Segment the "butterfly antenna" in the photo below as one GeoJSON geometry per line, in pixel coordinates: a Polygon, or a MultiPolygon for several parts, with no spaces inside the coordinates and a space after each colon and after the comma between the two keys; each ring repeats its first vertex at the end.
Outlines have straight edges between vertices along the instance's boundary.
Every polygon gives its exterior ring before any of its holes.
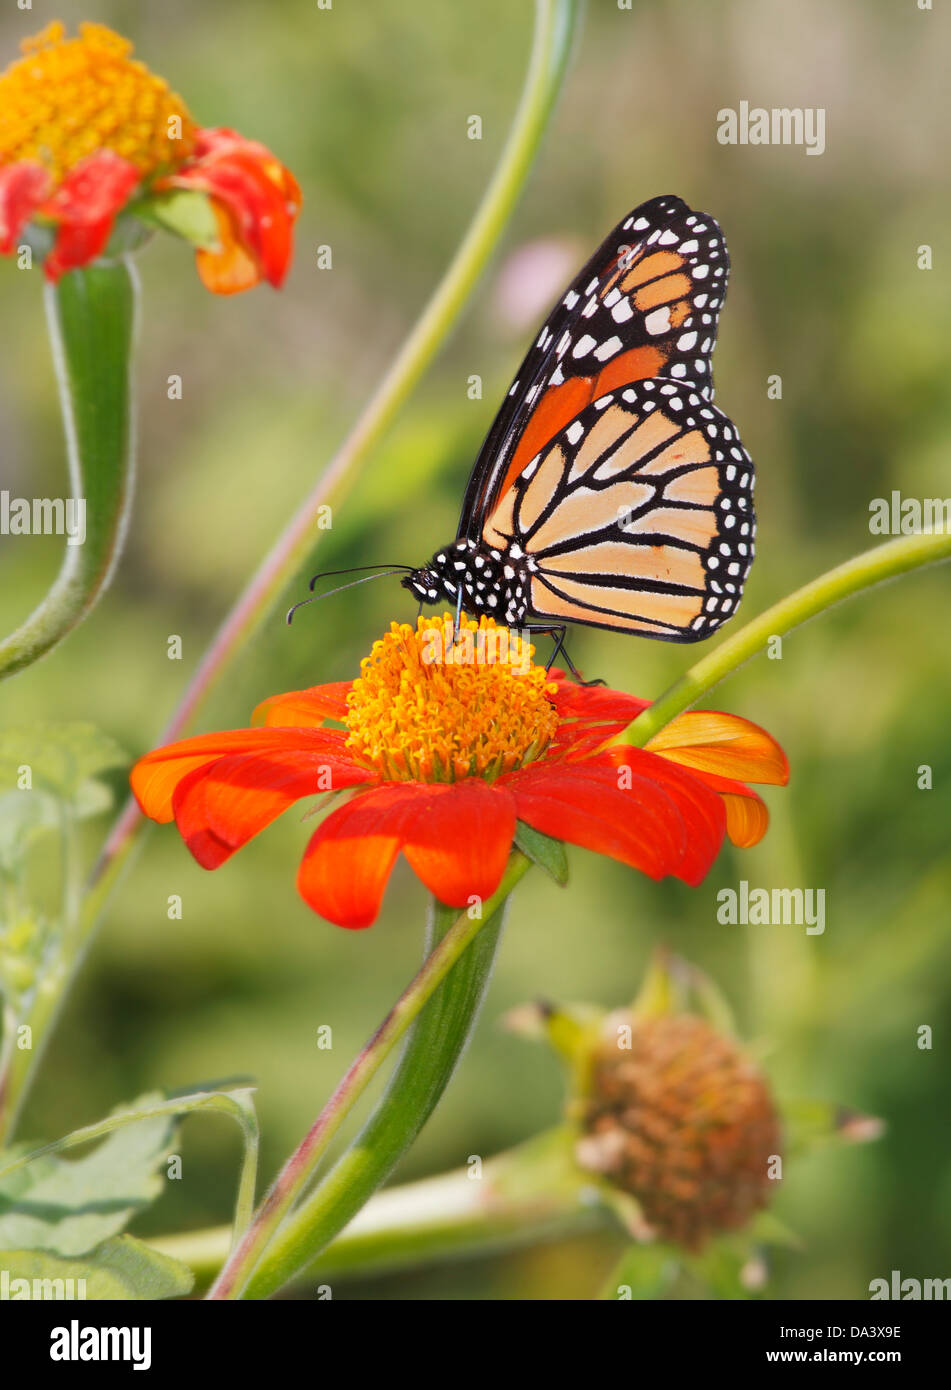
{"type": "Polygon", "coordinates": [[[321,579],[327,577],[334,577],[344,574],[361,573],[367,571],[412,572],[413,567],[389,563],[391,564],[378,564],[345,568],[336,570],[319,572],[313,576],[309,583],[309,589],[312,593],[316,584],[321,579]]]}
{"type": "MultiPolygon", "coordinates": [[[[291,607],[286,616],[286,621],[289,626],[296,611],[300,608],[348,589],[375,579],[406,572],[412,572],[412,567],[403,566],[393,568],[384,569],[379,572],[366,575],[362,578],[351,581],[320,594],[314,594],[310,597],[297,603],[291,607]]],[[[321,575],[315,576],[315,579],[324,577],[335,572],[325,572],[321,575]]],[[[346,573],[352,571],[342,570],[335,573],[346,573]]],[[[376,569],[378,567],[360,567],[376,569]]]]}

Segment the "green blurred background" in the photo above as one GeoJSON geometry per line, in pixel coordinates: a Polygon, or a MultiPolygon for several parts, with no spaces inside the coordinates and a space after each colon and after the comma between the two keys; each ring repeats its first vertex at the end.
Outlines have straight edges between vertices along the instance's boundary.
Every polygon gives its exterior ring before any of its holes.
{"type": "MultiPolygon", "coordinates": [[[[637,3],[591,2],[563,98],[513,223],[467,314],[323,538],[319,566],[421,561],[453,534],[468,467],[539,317],[563,280],[631,205],[673,191],[722,221],[734,267],[717,357],[718,401],[737,422],[758,467],[759,550],[740,620],[870,543],[868,502],[894,488],[916,498],[950,495],[947,14],[904,3],[637,3]],[[718,145],[715,113],[741,102],[827,108],[827,152],[718,145]],[[916,269],[920,244],[934,246],[935,270],[916,269]],[[466,398],[471,373],[484,378],[484,400],[466,398]],[[767,399],[767,375],[782,375],[782,400],[767,399]]],[[[130,541],[117,578],[93,617],[52,656],[0,688],[0,721],[93,719],[135,756],[151,747],[217,622],[365,403],[453,251],[492,169],[517,99],[531,31],[531,4],[383,0],[319,12],[313,0],[44,4],[0,16],[0,61],[52,18],[101,20],[134,39],[138,55],[182,93],[200,124],[229,124],[271,146],[299,176],[306,198],[287,288],[219,300],[200,289],[185,245],[159,237],[138,257],[144,292],[138,360],[140,475],[130,541]],[[168,635],[183,637],[184,661],[167,660],[168,635]],[[183,376],[184,399],[166,399],[169,374],[183,376]],[[483,116],[482,142],[465,138],[470,114],[483,116]],[[319,245],[333,246],[333,270],[317,270],[319,245]]],[[[775,1263],[773,1297],[863,1298],[873,1277],[947,1275],[951,1224],[948,1087],[951,763],[948,729],[947,571],[928,571],[850,603],[786,639],[782,660],[757,659],[716,692],[715,703],[764,723],[785,745],[794,772],[789,789],[767,792],[773,827],[755,851],[725,852],[702,888],[652,883],[621,866],[573,850],[567,891],[534,874],[519,890],[479,1031],[445,1100],[399,1174],[409,1179],[496,1152],[555,1120],[561,1083],[554,1059],[498,1027],[505,1010],[535,996],[617,1005],[632,996],[653,945],[664,941],[711,972],[736,1008],[744,1033],[763,1042],[779,1094],[830,1098],[885,1117],[888,1135],[875,1146],[825,1151],[789,1168],[775,1207],[805,1245],[775,1263]],[[743,877],[755,885],[826,888],[827,931],[718,925],[715,893],[743,877]],[[934,1051],[917,1049],[919,1025],[934,1027],[934,1051]],[[919,765],[933,766],[934,790],[917,790],[919,765]]],[[[310,829],[292,811],[214,876],[194,866],[174,831],[151,829],[124,880],[49,1053],[22,1132],[54,1137],[146,1089],[244,1072],[257,1078],[269,1176],[418,963],[424,893],[404,865],[396,870],[378,925],[353,935],[316,919],[296,896],[293,874],[310,829]],[[183,895],[183,921],[166,919],[168,894],[183,895]],[[321,1024],[333,1025],[334,1050],[316,1048],[321,1024]]],[[[395,581],[381,581],[302,612],[290,630],[277,612],[201,712],[200,729],[240,726],[267,694],[349,676],[388,620],[412,613],[395,581]]],[[[1,263],[0,434],[2,485],[18,496],[63,495],[65,468],[38,279],[1,263]]],[[[620,1249],[608,1234],[507,1256],[335,1287],[335,1297],[587,1298],[620,1249]]],[[[174,1231],[228,1219],[238,1146],[221,1122],[196,1119],[184,1131],[184,1172],[140,1229],[174,1231]]],[[[642,696],[655,696],[692,661],[691,649],[577,629],[570,650],[580,666],[642,696]]],[[[0,630],[13,628],[43,594],[60,563],[57,539],[0,538],[0,630]]],[[[302,597],[317,555],[284,598],[302,597]]]]}

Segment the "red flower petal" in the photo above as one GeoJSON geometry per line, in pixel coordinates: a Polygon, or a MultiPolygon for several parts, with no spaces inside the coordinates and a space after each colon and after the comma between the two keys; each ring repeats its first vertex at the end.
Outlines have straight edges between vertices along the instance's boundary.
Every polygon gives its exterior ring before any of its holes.
{"type": "Polygon", "coordinates": [[[325,753],[294,748],[257,754],[237,754],[197,768],[179,782],[173,796],[173,810],[180,833],[197,861],[207,868],[215,868],[298,799],[349,787],[368,780],[366,771],[327,757],[325,753]]]}
{"type": "Polygon", "coordinates": [[[40,213],[58,224],[56,244],[46,259],[44,270],[48,280],[57,281],[63,273],[86,264],[102,253],[109,239],[116,214],[124,207],[141,177],[136,166],[109,149],[102,149],[78,162],[68,173],[54,194],[39,209],[40,213]]]}
{"type": "Polygon", "coordinates": [[[658,880],[681,863],[687,841],[683,822],[675,806],[662,790],[640,778],[635,779],[630,790],[620,791],[616,766],[590,763],[566,764],[545,768],[532,766],[512,775],[508,784],[515,798],[517,816],[541,832],[622,861],[658,880]]]}
{"type": "Polygon", "coordinates": [[[552,701],[562,718],[578,718],[630,723],[640,713],[652,703],[604,686],[582,686],[565,678],[560,672],[551,672],[557,689],[551,696],[552,701]]]}
{"type": "Polygon", "coordinates": [[[263,276],[275,287],[282,285],[291,261],[293,224],[300,206],[300,189],[292,176],[264,145],[243,139],[232,131],[212,130],[201,132],[197,147],[199,158],[155,186],[197,188],[206,192],[216,201],[221,249],[216,251],[200,250],[197,254],[198,267],[204,283],[215,292],[231,293],[248,287],[263,276]]]}
{"type": "Polygon", "coordinates": [[[357,797],[329,815],[312,838],[300,868],[298,886],[302,896],[319,914],[344,927],[359,928],[371,925],[376,918],[389,874],[401,847],[418,876],[440,900],[454,906],[465,906],[473,895],[485,900],[495,892],[504,871],[516,826],[513,798],[502,788],[470,779],[452,784],[390,783],[357,797]]]}
{"type": "Polygon", "coordinates": [[[231,128],[206,128],[198,131],[195,146],[195,154],[200,158],[213,154],[220,154],[232,151],[249,153],[256,159],[273,183],[279,187],[289,205],[289,210],[293,216],[299,210],[302,199],[300,186],[292,174],[264,144],[244,137],[231,128]]]}
{"type": "Polygon", "coordinates": [[[598,751],[627,727],[651,703],[605,687],[583,687],[564,678],[563,673],[557,671],[552,673],[557,687],[550,697],[561,721],[551,745],[544,756],[549,759],[567,755],[573,759],[598,751]]]}
{"type": "Polygon", "coordinates": [[[769,824],[769,813],[765,804],[756,792],[737,780],[694,769],[690,774],[718,793],[725,807],[727,833],[732,843],[741,848],[753,847],[765,835],[769,824]]]}
{"type": "Polygon", "coordinates": [[[678,716],[645,745],[647,749],[677,763],[724,777],[747,781],[785,785],[789,776],[788,762],[782,749],[768,733],[757,725],[741,717],[714,711],[689,711],[678,716]]]}
{"type": "Polygon", "coordinates": [[[256,707],[251,718],[254,724],[262,723],[268,726],[290,726],[301,727],[321,725],[327,717],[344,722],[348,711],[346,697],[352,688],[352,681],[340,681],[313,687],[305,690],[288,692],[270,697],[256,707]]]}
{"type": "Polygon", "coordinates": [[[426,795],[430,789],[421,784],[389,784],[356,797],[330,814],[311,838],[298,873],[297,885],[302,898],[320,915],[341,926],[353,929],[369,927],[376,919],[388,879],[402,843],[402,819],[407,800],[413,796],[426,795]]]}
{"type": "Polygon", "coordinates": [[[485,901],[495,892],[504,873],[516,828],[515,804],[511,792],[504,787],[487,784],[477,779],[467,779],[448,786],[443,795],[418,805],[404,834],[403,849],[407,859],[419,878],[440,901],[455,907],[466,907],[474,895],[485,901]]]}
{"type": "Polygon", "coordinates": [[[21,161],[0,167],[0,254],[11,254],[15,248],[20,232],[47,195],[50,183],[49,172],[41,165],[32,161],[21,161]]]}
{"type": "MultiPolygon", "coordinates": [[[[319,754],[325,761],[338,760],[343,774],[348,767],[357,768],[344,748],[345,734],[339,730],[266,728],[262,729],[243,729],[195,736],[154,750],[138,761],[130,774],[132,790],[144,814],[164,824],[174,818],[173,797],[179,783],[196,770],[235,754],[258,755],[289,753],[298,755],[319,754]]],[[[371,774],[361,768],[362,777],[369,779],[371,774]]]]}
{"type": "Polygon", "coordinates": [[[616,858],[656,879],[672,874],[692,885],[699,883],[708,871],[722,843],[726,820],[722,801],[699,781],[639,749],[625,748],[611,750],[580,762],[531,765],[503,779],[515,795],[517,816],[544,833],[616,858]],[[626,764],[630,785],[622,785],[619,771],[626,764]]]}

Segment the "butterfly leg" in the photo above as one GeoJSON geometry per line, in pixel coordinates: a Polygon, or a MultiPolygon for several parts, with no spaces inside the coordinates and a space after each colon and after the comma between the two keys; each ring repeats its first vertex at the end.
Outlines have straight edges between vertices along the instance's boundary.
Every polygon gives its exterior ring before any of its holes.
{"type": "Polygon", "coordinates": [[[529,625],[525,630],[535,635],[547,635],[555,639],[555,646],[546,666],[546,674],[561,654],[572,675],[582,686],[605,685],[605,681],[600,678],[588,681],[583,680],[580,673],[572,662],[565,645],[567,631],[567,627],[563,625],[554,627],[529,625]]]}
{"type": "Polygon", "coordinates": [[[462,610],[463,592],[462,584],[460,583],[458,589],[453,635],[454,644],[459,639],[461,615],[462,610]]]}

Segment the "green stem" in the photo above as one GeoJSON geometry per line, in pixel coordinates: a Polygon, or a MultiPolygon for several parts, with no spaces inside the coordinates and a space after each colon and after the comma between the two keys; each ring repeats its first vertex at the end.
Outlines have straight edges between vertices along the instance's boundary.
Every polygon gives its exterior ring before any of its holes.
{"type": "MultiPolygon", "coordinates": [[[[341,1233],[313,1261],[299,1269],[297,1277],[310,1281],[418,1267],[439,1261],[475,1257],[575,1234],[602,1225],[610,1215],[607,1208],[584,1199],[591,1180],[580,1170],[570,1171],[570,1139],[560,1126],[486,1162],[478,1180],[468,1168],[389,1188],[373,1196],[341,1233]]],[[[151,1246],[191,1267],[202,1285],[211,1281],[227,1257],[231,1242],[231,1227],[223,1226],[148,1240],[151,1246]]]]}
{"type": "MultiPolygon", "coordinates": [[[[157,741],[164,743],[178,738],[232,658],[264,621],[279,594],[324,533],[315,528],[320,507],[329,502],[336,504],[423,374],[461,312],[502,233],[527,176],[553,108],[567,64],[579,8],[578,0],[536,0],[533,46],[520,102],[493,177],[459,248],[406,342],[354,427],[254,575],[217,632],[172,717],[157,741]]],[[[33,1027],[34,1051],[16,1054],[6,1096],[0,1098],[0,1109],[20,1110],[36,1069],[42,1046],[97,926],[100,912],[144,822],[134,800],[129,801],[113,826],[92,874],[75,948],[49,983],[48,997],[37,1002],[35,1015],[25,1020],[33,1027]]]]}
{"type": "Polygon", "coordinates": [[[134,455],[131,366],[137,299],[137,281],[130,262],[124,259],[114,263],[94,265],[68,273],[54,286],[45,287],[47,319],[67,444],[69,498],[85,503],[85,535],[78,545],[67,542],[60,573],[41,603],[17,630],[0,642],[0,680],[26,667],[59,643],[89,612],[110,579],[122,547],[131,502],[134,455]]]}
{"type": "Polygon", "coordinates": [[[251,1226],[228,1261],[209,1296],[213,1300],[266,1296],[284,1284],[336,1234],[383,1181],[419,1132],[448,1083],[466,1041],[488,982],[507,898],[532,862],[515,850],[496,893],[484,904],[481,918],[437,907],[431,915],[428,936],[435,944],[424,964],[350,1068],[305,1138],[277,1177],[251,1226]],[[388,1088],[364,1129],[309,1199],[279,1228],[309,1185],[334,1135],[402,1036],[416,1019],[420,1019],[388,1088]]]}
{"type": "Polygon", "coordinates": [[[698,699],[766,647],[771,638],[782,635],[844,599],[902,574],[951,558],[951,534],[917,535],[898,538],[853,558],[789,595],[733,634],[693,666],[632,723],[627,732],[628,742],[641,747],[698,699]]]}

